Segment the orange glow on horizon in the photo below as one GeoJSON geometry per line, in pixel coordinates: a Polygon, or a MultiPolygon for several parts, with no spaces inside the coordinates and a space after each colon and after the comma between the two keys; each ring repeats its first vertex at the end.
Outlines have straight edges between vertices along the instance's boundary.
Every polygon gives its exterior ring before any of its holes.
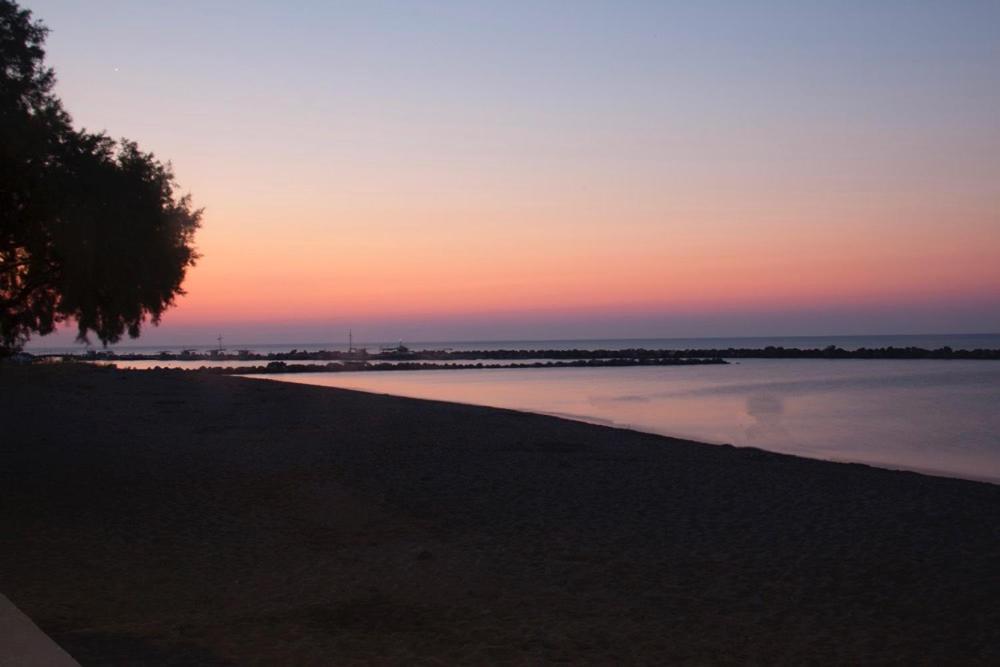
{"type": "MultiPolygon", "coordinates": [[[[460,313],[574,311],[612,312],[627,311],[769,309],[855,302],[873,303],[970,294],[996,295],[1000,277],[996,244],[984,244],[971,237],[940,238],[931,228],[913,224],[909,235],[890,239],[865,233],[866,225],[793,225],[765,220],[739,227],[704,215],[700,220],[657,225],[655,221],[597,225],[537,222],[506,226],[497,222],[469,226],[458,216],[427,215],[427,225],[374,217],[354,225],[307,216],[303,210],[289,237],[227,233],[240,224],[210,215],[198,240],[204,256],[185,283],[188,294],[169,315],[171,322],[321,320],[333,315],[361,318],[456,315],[460,313]]],[[[867,229],[878,229],[877,219],[867,229]]]]}

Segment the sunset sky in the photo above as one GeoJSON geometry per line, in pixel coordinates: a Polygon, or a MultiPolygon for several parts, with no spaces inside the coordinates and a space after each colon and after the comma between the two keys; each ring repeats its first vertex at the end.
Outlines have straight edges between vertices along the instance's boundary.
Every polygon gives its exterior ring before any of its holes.
{"type": "Polygon", "coordinates": [[[196,242],[203,257],[185,284],[188,294],[142,342],[211,342],[218,331],[240,342],[336,340],[351,326],[359,340],[429,340],[1000,331],[1000,3],[996,2],[403,2],[132,2],[25,0],[50,29],[47,60],[59,77],[57,91],[79,126],[130,138],[173,164],[179,183],[207,213],[196,242]]]}

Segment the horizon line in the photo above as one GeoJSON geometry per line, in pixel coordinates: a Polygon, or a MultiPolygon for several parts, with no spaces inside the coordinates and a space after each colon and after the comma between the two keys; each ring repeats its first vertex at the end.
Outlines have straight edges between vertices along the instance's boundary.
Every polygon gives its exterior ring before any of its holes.
{"type": "MultiPolygon", "coordinates": [[[[690,340],[719,340],[738,339],[749,340],[772,339],[877,338],[905,338],[953,336],[958,337],[973,337],[1000,336],[1000,332],[927,332],[929,333],[825,334],[720,335],[696,336],[640,336],[616,337],[470,339],[410,340],[411,345],[486,343],[490,344],[531,342],[535,343],[558,342],[641,341],[661,340],[665,341],[690,340]]],[[[109,349],[115,347],[135,348],[194,347],[216,347],[218,343],[148,343],[125,341],[105,346],[99,343],[86,343],[73,340],[64,345],[51,345],[52,349],[76,346],[109,349]]],[[[327,340],[319,341],[241,342],[229,344],[231,348],[241,347],[297,345],[301,346],[342,345],[343,341],[327,340]]],[[[389,343],[402,340],[396,337],[382,340],[373,339],[362,342],[369,345],[389,343]]],[[[25,346],[40,349],[46,349],[42,339],[34,339],[25,346]]]]}

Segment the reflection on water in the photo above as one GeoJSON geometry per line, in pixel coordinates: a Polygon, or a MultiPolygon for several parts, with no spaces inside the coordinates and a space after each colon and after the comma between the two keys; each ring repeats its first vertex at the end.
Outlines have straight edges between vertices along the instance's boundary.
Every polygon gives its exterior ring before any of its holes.
{"type": "Polygon", "coordinates": [[[782,415],[784,411],[783,402],[779,396],[769,393],[760,393],[748,397],[746,401],[746,413],[756,421],[745,429],[746,442],[755,446],[766,447],[775,443],[790,444],[793,440],[782,422],[782,415]]]}
{"type": "Polygon", "coordinates": [[[953,361],[789,360],[750,360],[725,366],[542,369],[496,369],[391,373],[329,373],[271,376],[275,379],[540,412],[710,442],[751,446],[816,458],[851,461],[1000,481],[1000,362],[953,361]]]}

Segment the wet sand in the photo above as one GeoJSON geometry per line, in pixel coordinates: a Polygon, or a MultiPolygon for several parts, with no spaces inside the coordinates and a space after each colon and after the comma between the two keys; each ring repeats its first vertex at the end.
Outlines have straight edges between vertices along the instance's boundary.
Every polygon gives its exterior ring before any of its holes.
{"type": "Polygon", "coordinates": [[[516,412],[274,382],[180,372],[132,372],[93,368],[0,368],[0,590],[83,665],[439,663],[840,663],[999,664],[1000,651],[1000,486],[701,444],[516,412]]]}

